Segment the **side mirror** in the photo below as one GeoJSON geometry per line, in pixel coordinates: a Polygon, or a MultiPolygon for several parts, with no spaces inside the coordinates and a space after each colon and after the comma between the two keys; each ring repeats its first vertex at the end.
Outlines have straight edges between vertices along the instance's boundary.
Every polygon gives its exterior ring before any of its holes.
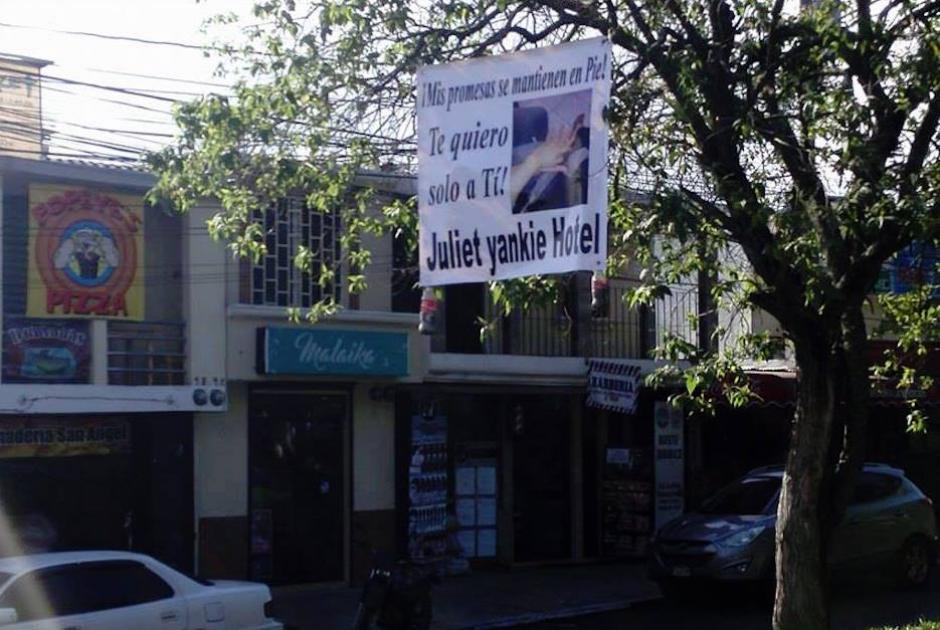
{"type": "Polygon", "coordinates": [[[0,626],[17,623],[18,619],[18,614],[14,608],[0,608],[0,626]]]}

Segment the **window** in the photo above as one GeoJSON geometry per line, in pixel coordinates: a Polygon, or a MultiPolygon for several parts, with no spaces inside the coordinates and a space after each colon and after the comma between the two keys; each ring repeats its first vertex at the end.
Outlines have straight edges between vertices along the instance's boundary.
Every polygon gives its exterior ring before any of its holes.
{"type": "Polygon", "coordinates": [[[104,561],[67,565],[34,571],[24,575],[11,584],[0,599],[0,608],[14,608],[21,622],[132,606],[174,597],[174,591],[167,583],[141,563],[134,561],[104,561]]]}
{"type": "Polygon", "coordinates": [[[302,198],[285,198],[254,214],[254,219],[264,226],[266,253],[258,263],[247,265],[248,295],[242,298],[252,304],[300,307],[307,308],[331,295],[338,303],[340,299],[341,279],[339,267],[340,253],[339,237],[340,221],[336,214],[322,214],[305,207],[302,198]],[[312,274],[301,270],[293,262],[301,246],[307,247],[313,254],[312,274]],[[322,264],[336,272],[334,281],[322,287],[319,282],[319,270],[322,264]]]}
{"type": "Polygon", "coordinates": [[[748,477],[731,484],[703,503],[701,512],[705,514],[734,515],[757,515],[769,513],[771,506],[781,487],[781,479],[776,477],[748,477]]]}
{"type": "Polygon", "coordinates": [[[868,472],[861,472],[857,481],[852,501],[854,503],[865,503],[880,500],[895,494],[901,486],[901,479],[894,476],[868,472]]]}

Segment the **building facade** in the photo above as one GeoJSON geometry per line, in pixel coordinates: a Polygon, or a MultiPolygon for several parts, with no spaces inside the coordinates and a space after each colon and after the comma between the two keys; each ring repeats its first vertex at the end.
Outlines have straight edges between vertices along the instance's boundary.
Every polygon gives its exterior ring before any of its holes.
{"type": "Polygon", "coordinates": [[[183,279],[183,222],[142,201],[152,178],[134,171],[83,164],[0,156],[3,344],[0,383],[0,501],[14,535],[5,554],[40,548],[69,549],[107,548],[134,549],[152,553],[185,570],[193,567],[193,419],[195,410],[223,411],[228,403],[221,371],[198,379],[188,358],[201,350],[190,329],[193,284],[183,279]]]}

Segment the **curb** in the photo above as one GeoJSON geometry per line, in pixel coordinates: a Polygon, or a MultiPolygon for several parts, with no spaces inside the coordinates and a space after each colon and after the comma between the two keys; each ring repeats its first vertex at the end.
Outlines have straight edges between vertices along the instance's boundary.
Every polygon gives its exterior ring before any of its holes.
{"type": "Polygon", "coordinates": [[[556,609],[550,611],[527,613],[494,619],[468,626],[461,626],[458,630],[492,630],[496,629],[585,616],[628,609],[634,605],[660,599],[657,595],[649,597],[556,609]]]}

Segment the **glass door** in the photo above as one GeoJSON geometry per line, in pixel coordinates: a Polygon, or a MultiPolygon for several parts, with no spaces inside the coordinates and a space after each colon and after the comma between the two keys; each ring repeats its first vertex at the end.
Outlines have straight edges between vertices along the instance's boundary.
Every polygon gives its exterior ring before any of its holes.
{"type": "Polygon", "coordinates": [[[252,579],[278,584],[341,581],[345,576],[346,439],[345,434],[349,405],[347,393],[257,392],[251,396],[249,421],[250,513],[250,575],[252,579]]]}

